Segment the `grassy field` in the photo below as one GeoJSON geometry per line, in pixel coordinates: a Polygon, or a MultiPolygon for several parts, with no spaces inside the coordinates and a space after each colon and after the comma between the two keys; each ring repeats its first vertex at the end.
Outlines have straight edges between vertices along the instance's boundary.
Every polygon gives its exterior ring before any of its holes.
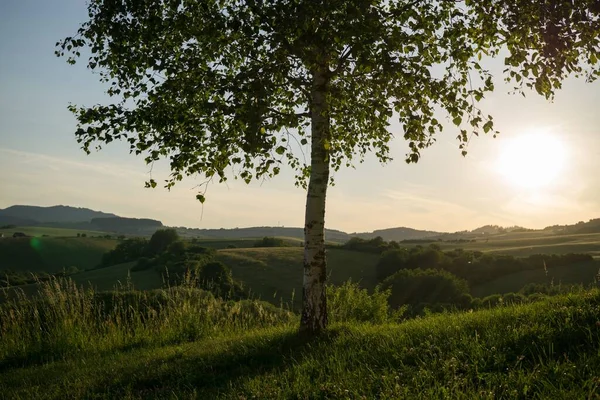
{"type": "Polygon", "coordinates": [[[510,274],[471,288],[472,295],[476,297],[484,297],[496,293],[501,294],[513,292],[518,292],[521,288],[527,284],[532,283],[554,285],[562,285],[579,284],[588,285],[593,283],[596,276],[600,271],[600,262],[591,262],[574,265],[548,268],[547,273],[543,270],[528,270],[510,274]]]}
{"type": "MultiPolygon", "coordinates": [[[[303,264],[303,248],[280,248],[232,249],[220,250],[217,254],[217,259],[231,268],[234,278],[244,283],[252,292],[255,297],[276,303],[293,304],[294,308],[300,307],[301,299],[303,264]]],[[[377,283],[375,271],[375,266],[378,260],[378,255],[331,248],[327,253],[328,261],[328,278],[329,282],[337,285],[351,279],[355,282],[359,282],[362,287],[369,289],[373,289],[377,283]]]]}
{"type": "Polygon", "coordinates": [[[600,233],[569,235],[556,235],[540,232],[522,232],[520,233],[511,233],[500,235],[493,235],[486,239],[478,239],[474,242],[459,243],[439,242],[438,244],[445,250],[457,248],[462,248],[470,250],[477,250],[485,252],[493,252],[522,257],[540,253],[545,254],[588,253],[600,258],[600,233]]]}
{"type": "Polygon", "coordinates": [[[21,232],[29,236],[38,237],[48,236],[51,237],[77,237],[77,234],[85,234],[88,236],[102,236],[107,235],[107,232],[93,231],[71,229],[63,228],[41,227],[14,227],[16,228],[0,229],[0,234],[2,234],[6,237],[12,237],[13,233],[17,232],[21,232]]]}
{"type": "MultiPolygon", "coordinates": [[[[241,239],[196,239],[195,243],[201,246],[217,249],[238,248],[254,248],[255,243],[263,238],[243,238],[241,239]]],[[[286,244],[291,247],[301,247],[302,240],[296,238],[282,237],[276,237],[284,240],[286,244]]]]}
{"type": "Polygon", "coordinates": [[[81,270],[92,268],[99,264],[103,254],[116,246],[118,240],[92,237],[81,238],[73,237],[36,237],[32,238],[0,238],[0,270],[7,269],[12,269],[16,271],[47,272],[58,272],[65,268],[74,266],[81,270]]]}
{"type": "MultiPolygon", "coordinates": [[[[40,334],[36,324],[25,328],[16,320],[3,321],[7,339],[0,344],[1,354],[8,355],[0,360],[0,393],[7,399],[62,399],[66,398],[125,399],[330,399],[434,399],[441,398],[464,399],[596,399],[600,394],[600,293],[596,290],[565,295],[526,305],[501,307],[474,312],[434,315],[398,323],[390,322],[382,324],[347,322],[334,324],[328,332],[313,339],[297,335],[297,318],[288,319],[272,311],[257,312],[257,307],[243,309],[210,300],[203,300],[195,306],[187,301],[165,305],[163,313],[142,324],[135,314],[127,319],[125,309],[117,308],[104,319],[90,318],[94,313],[93,308],[71,306],[89,304],[84,293],[69,297],[59,288],[54,295],[66,304],[53,302],[40,334]],[[213,310],[226,310],[218,318],[213,310]],[[270,315],[268,320],[259,315],[270,315]]],[[[26,316],[26,307],[15,306],[20,312],[6,315],[26,316]]]]}

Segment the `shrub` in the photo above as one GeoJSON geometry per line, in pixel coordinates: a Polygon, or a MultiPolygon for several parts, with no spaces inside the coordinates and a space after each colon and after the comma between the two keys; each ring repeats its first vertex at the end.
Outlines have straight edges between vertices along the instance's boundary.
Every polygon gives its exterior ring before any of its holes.
{"type": "Polygon", "coordinates": [[[503,304],[503,300],[502,295],[498,294],[493,294],[482,299],[481,303],[482,307],[489,308],[495,307],[499,305],[503,304]]]}
{"type": "Polygon", "coordinates": [[[173,243],[179,241],[179,236],[175,229],[169,228],[167,229],[160,229],[155,232],[152,236],[148,244],[147,250],[147,254],[151,256],[160,254],[166,251],[169,246],[173,243]]]}
{"type": "Polygon", "coordinates": [[[131,272],[135,272],[147,270],[154,266],[155,265],[155,261],[154,260],[147,257],[142,257],[140,258],[139,258],[135,266],[133,266],[130,270],[131,272]]]}
{"type": "Polygon", "coordinates": [[[390,294],[390,290],[381,291],[377,287],[373,294],[369,294],[366,289],[361,289],[358,284],[349,281],[340,286],[327,286],[327,299],[329,318],[331,322],[370,322],[379,324],[387,321],[394,316],[401,316],[402,312],[394,314],[390,312],[388,301],[390,294]]]}
{"type": "Polygon", "coordinates": [[[446,271],[442,270],[428,269],[426,270],[418,269],[412,270],[401,270],[386,279],[382,285],[382,289],[387,290],[391,290],[391,294],[389,298],[390,305],[394,308],[407,304],[416,305],[423,303],[431,304],[442,303],[453,304],[458,305],[465,301],[465,294],[469,294],[469,290],[467,282],[446,271]]]}
{"type": "Polygon", "coordinates": [[[504,304],[521,304],[527,302],[527,297],[520,293],[514,293],[510,292],[512,293],[507,293],[503,295],[503,300],[504,304]]]}
{"type": "Polygon", "coordinates": [[[199,269],[198,276],[199,279],[204,282],[212,282],[219,285],[224,284],[231,284],[233,281],[231,270],[221,262],[211,262],[204,265],[199,269]]]}
{"type": "Polygon", "coordinates": [[[270,237],[263,237],[263,238],[254,243],[254,247],[258,248],[261,247],[285,247],[285,242],[284,240],[280,238],[270,237]]]}
{"type": "Polygon", "coordinates": [[[130,238],[121,242],[112,250],[106,253],[102,257],[101,266],[106,267],[118,264],[134,261],[142,257],[146,250],[148,242],[145,238],[130,238]]]}
{"type": "Polygon", "coordinates": [[[376,266],[377,280],[382,281],[389,276],[392,275],[399,270],[407,267],[407,263],[409,256],[410,258],[409,252],[405,249],[394,249],[385,251],[381,256],[376,266]]]}

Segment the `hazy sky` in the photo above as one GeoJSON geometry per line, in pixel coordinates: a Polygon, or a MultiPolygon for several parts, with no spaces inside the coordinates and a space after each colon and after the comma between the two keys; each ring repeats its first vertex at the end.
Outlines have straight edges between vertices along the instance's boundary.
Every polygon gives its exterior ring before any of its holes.
{"type": "MultiPolygon", "coordinates": [[[[501,79],[501,59],[486,64],[496,76],[496,92],[482,104],[484,111],[493,115],[501,135],[496,139],[484,136],[472,140],[467,158],[461,157],[454,129],[446,129],[434,146],[424,152],[419,164],[406,165],[403,161],[407,148],[397,124],[391,128],[398,138],[392,144],[395,161],[382,167],[372,156],[355,169],[343,170],[336,174],[336,186],[330,188],[326,218],[328,228],[352,232],[399,226],[448,231],[472,229],[485,224],[518,225],[534,228],[575,222],[600,216],[600,82],[591,84],[568,79],[552,104],[532,92],[525,98],[509,94],[501,79]]],[[[214,228],[266,225],[303,226],[305,191],[294,186],[291,171],[286,171],[271,181],[248,185],[231,179],[227,186],[215,184],[209,187],[204,210],[195,199],[195,179],[184,180],[170,192],[163,189],[143,189],[143,183],[148,177],[148,168],[141,158],[129,155],[126,142],[113,143],[100,152],[85,156],[74,139],[75,119],[66,109],[69,101],[82,106],[104,102],[104,88],[82,62],[72,67],[54,56],[54,42],[74,33],[87,16],[84,0],[0,0],[0,209],[17,203],[47,206],[61,204],[91,208],[125,216],[158,218],[168,225],[214,228]]],[[[154,178],[167,178],[168,170],[163,164],[153,170],[154,178]]]]}

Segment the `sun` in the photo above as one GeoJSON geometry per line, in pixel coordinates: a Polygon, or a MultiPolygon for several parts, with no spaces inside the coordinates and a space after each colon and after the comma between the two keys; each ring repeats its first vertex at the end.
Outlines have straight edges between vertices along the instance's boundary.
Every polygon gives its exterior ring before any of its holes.
{"type": "Polygon", "coordinates": [[[555,184],[564,174],[567,156],[567,150],[565,145],[558,136],[549,131],[543,130],[538,130],[525,133],[508,140],[503,146],[496,165],[498,172],[511,183],[517,186],[530,189],[537,189],[555,184]]]}

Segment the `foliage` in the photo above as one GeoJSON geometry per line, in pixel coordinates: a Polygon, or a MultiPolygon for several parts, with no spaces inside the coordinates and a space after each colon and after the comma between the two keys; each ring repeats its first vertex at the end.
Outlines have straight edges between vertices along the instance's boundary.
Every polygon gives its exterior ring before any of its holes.
{"type": "Polygon", "coordinates": [[[421,150],[433,143],[433,137],[443,126],[434,116],[434,107],[445,110],[455,125],[462,127],[458,139],[464,145],[468,140],[467,124],[474,132],[493,130],[493,119],[480,111],[476,104],[495,88],[490,75],[480,64],[481,54],[497,56],[502,46],[508,47],[506,79],[550,98],[568,73],[583,74],[588,66],[588,80],[595,79],[600,51],[596,42],[598,11],[589,1],[543,8],[523,1],[471,2],[462,5],[455,2],[327,2],[265,2],[173,3],[160,1],[149,7],[136,7],[134,3],[119,3],[110,7],[101,2],[89,2],[89,21],[82,24],[76,35],[57,43],[57,55],[71,54],[67,61],[73,64],[83,48],[92,49],[87,66],[100,73],[101,80],[111,84],[108,93],[116,104],[86,108],[71,107],[81,124],[76,135],[87,151],[92,143],[126,138],[135,154],[147,153],[147,163],[172,155],[169,188],[187,174],[201,173],[225,180],[227,165],[240,165],[233,169],[245,181],[278,173],[282,158],[306,175],[306,167],[293,152],[287,136],[280,133],[294,128],[304,144],[310,119],[309,106],[316,71],[325,65],[328,83],[321,90],[326,91],[330,124],[326,147],[332,167],[339,168],[356,152],[361,156],[373,148],[380,160],[389,160],[390,118],[396,112],[410,146],[407,161],[417,161],[421,150]],[[435,66],[446,66],[440,77],[430,72],[435,66]]]}
{"type": "MultiPolygon", "coordinates": [[[[491,74],[479,64],[482,54],[497,56],[505,46],[509,52],[505,60],[509,77],[550,98],[568,73],[582,75],[589,66],[588,80],[597,78],[599,60],[598,7],[566,1],[563,6],[539,7],[504,0],[495,2],[315,1],[201,1],[173,2],[165,0],[142,6],[136,2],[89,2],[88,21],[82,24],[75,35],[57,43],[57,56],[69,54],[68,63],[75,63],[83,48],[90,49],[87,67],[98,71],[101,80],[111,85],[107,92],[114,102],[89,108],[69,105],[79,122],[75,137],[87,153],[92,145],[108,143],[116,139],[128,140],[131,154],[144,155],[148,165],[164,157],[170,160],[171,173],[164,186],[169,189],[188,174],[227,181],[227,170],[246,182],[276,175],[284,162],[296,170],[296,183],[308,188],[305,222],[306,272],[302,326],[316,332],[326,326],[324,228],[325,202],[331,169],[337,170],[372,151],[382,163],[390,160],[390,118],[397,117],[408,146],[407,162],[418,162],[422,150],[431,145],[444,125],[435,117],[441,110],[458,128],[458,142],[464,156],[471,134],[494,131],[493,117],[480,111],[478,104],[494,87],[491,74]],[[310,164],[294,150],[308,144],[310,138],[310,164]],[[431,73],[440,66],[443,73],[431,73]]],[[[195,195],[200,202],[205,202],[205,191],[195,195]]],[[[145,185],[154,188],[157,184],[152,177],[145,185]]]]}
{"type": "Polygon", "coordinates": [[[590,254],[536,254],[526,257],[519,258],[511,256],[492,253],[484,253],[477,251],[467,251],[460,249],[444,252],[434,245],[426,247],[416,246],[409,249],[394,249],[386,251],[381,255],[377,267],[377,276],[380,281],[400,270],[417,268],[426,269],[443,269],[452,273],[457,276],[467,280],[472,286],[491,281],[499,277],[520,271],[534,269],[544,270],[555,267],[590,262],[594,260],[590,254]]]}
{"type": "Polygon", "coordinates": [[[147,254],[151,256],[157,255],[165,252],[170,245],[179,240],[179,236],[176,230],[172,228],[167,229],[160,229],[155,232],[152,236],[148,244],[147,254]]]}
{"type": "Polygon", "coordinates": [[[138,260],[141,257],[146,253],[148,246],[148,240],[143,238],[135,237],[137,238],[131,238],[120,241],[114,249],[109,251],[102,256],[101,267],[106,267],[114,265],[138,260]]]}
{"type": "Polygon", "coordinates": [[[283,239],[279,238],[271,237],[263,237],[263,238],[259,240],[254,243],[254,247],[260,248],[261,247],[285,247],[286,243],[283,239]]]}
{"type": "Polygon", "coordinates": [[[401,270],[384,280],[382,287],[383,290],[390,290],[391,294],[389,298],[390,305],[395,308],[405,305],[438,304],[459,304],[465,299],[464,295],[469,293],[468,285],[466,281],[455,276],[448,272],[441,270],[428,269],[424,270],[418,269],[413,270],[401,270]]]}
{"type": "Polygon", "coordinates": [[[140,258],[139,258],[134,266],[130,268],[130,272],[135,272],[144,271],[149,269],[155,266],[155,260],[147,257],[142,257],[140,258]]]}
{"type": "Polygon", "coordinates": [[[384,241],[380,235],[376,237],[371,239],[364,239],[357,237],[353,237],[349,240],[342,246],[344,249],[363,252],[380,254],[390,249],[395,249],[399,248],[398,243],[392,241],[388,242],[384,241]]]}
{"type": "Polygon", "coordinates": [[[219,262],[211,262],[202,266],[198,274],[198,278],[202,281],[209,282],[213,282],[221,284],[229,284],[233,282],[232,274],[230,269],[226,267],[223,263],[219,262]]]}
{"type": "Polygon", "coordinates": [[[380,324],[394,320],[402,316],[403,310],[397,312],[393,312],[389,309],[388,298],[391,294],[390,290],[382,291],[377,287],[371,295],[367,290],[362,288],[356,283],[350,282],[350,280],[339,286],[333,286],[331,285],[327,287],[327,302],[329,309],[329,316],[332,322],[336,323],[359,322],[368,322],[380,324]]]}

